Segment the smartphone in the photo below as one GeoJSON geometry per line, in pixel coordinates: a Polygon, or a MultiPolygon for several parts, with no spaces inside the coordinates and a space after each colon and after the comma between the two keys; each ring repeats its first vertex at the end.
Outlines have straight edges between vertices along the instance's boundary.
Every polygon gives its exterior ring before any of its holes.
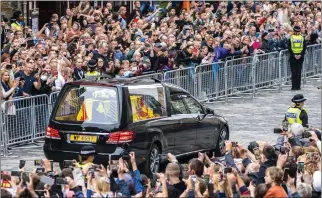
{"type": "Polygon", "coordinates": [[[55,184],[58,185],[64,185],[68,184],[66,179],[61,177],[57,177],[55,180],[55,184]]]}
{"type": "Polygon", "coordinates": [[[300,174],[301,171],[303,174],[304,170],[304,162],[300,161],[297,163],[297,170],[300,174]]]}
{"type": "Polygon", "coordinates": [[[55,180],[52,178],[44,175],[40,177],[40,181],[45,184],[47,184],[51,186],[55,183],[55,180]]]}
{"type": "Polygon", "coordinates": [[[274,133],[278,134],[283,133],[283,130],[279,128],[274,128],[274,133]]]}
{"type": "Polygon", "coordinates": [[[280,153],[284,155],[285,154],[286,154],[290,151],[288,147],[284,146],[283,145],[280,149],[280,153]]]}
{"type": "Polygon", "coordinates": [[[285,183],[288,179],[289,172],[289,168],[285,168],[284,170],[283,181],[285,181],[285,183]]]}
{"type": "Polygon", "coordinates": [[[219,179],[220,181],[219,182],[223,181],[224,175],[221,171],[219,174],[220,174],[220,178],[219,179]]]}
{"type": "Polygon", "coordinates": [[[159,156],[160,162],[164,162],[168,160],[168,158],[167,154],[159,154],[159,156]]]}
{"type": "Polygon", "coordinates": [[[118,168],[118,162],[120,161],[116,160],[110,160],[109,164],[108,167],[109,165],[109,170],[117,170],[118,168]]]}
{"type": "Polygon", "coordinates": [[[49,29],[51,29],[53,25],[53,23],[49,23],[48,26],[49,29]]]}
{"type": "Polygon", "coordinates": [[[237,147],[238,143],[239,142],[230,142],[232,143],[232,147],[237,147]]]}
{"type": "Polygon", "coordinates": [[[288,156],[287,158],[287,162],[288,161],[290,162],[295,161],[295,156],[288,156]]]}
{"type": "Polygon", "coordinates": [[[24,185],[26,185],[26,182],[30,182],[29,179],[29,177],[30,173],[28,172],[23,172],[22,176],[23,184],[24,185]]]}
{"type": "Polygon", "coordinates": [[[204,175],[204,177],[203,178],[206,185],[206,188],[208,188],[210,177],[209,175],[204,175]]]}
{"type": "Polygon", "coordinates": [[[225,174],[230,173],[232,172],[232,168],[230,167],[226,167],[225,169],[224,167],[224,172],[225,174]]]}
{"type": "Polygon", "coordinates": [[[24,77],[20,77],[19,81],[24,81],[24,77]]]}
{"type": "Polygon", "coordinates": [[[54,71],[53,74],[54,78],[56,76],[58,76],[58,71],[54,71]]]}
{"type": "Polygon", "coordinates": [[[197,180],[197,179],[196,175],[191,175],[191,177],[194,184],[197,180]]]}
{"type": "Polygon", "coordinates": [[[64,160],[63,163],[63,167],[66,168],[74,167],[74,161],[72,160],[64,160]]]}
{"type": "Polygon", "coordinates": [[[37,168],[36,171],[36,173],[44,173],[45,171],[45,169],[43,168],[37,168]]]}
{"type": "Polygon", "coordinates": [[[95,168],[90,168],[89,171],[90,173],[92,178],[95,178],[95,170],[96,172],[95,168]]]}
{"type": "Polygon", "coordinates": [[[259,149],[260,148],[256,147],[253,149],[256,160],[259,160],[260,158],[260,154],[259,149]]]}
{"type": "Polygon", "coordinates": [[[271,33],[275,31],[274,29],[268,29],[268,32],[271,33]]]}
{"type": "Polygon", "coordinates": [[[21,171],[11,171],[11,176],[21,177],[21,171]]]}
{"type": "Polygon", "coordinates": [[[5,70],[12,70],[12,65],[11,64],[7,64],[5,68],[7,69],[5,70]]]}
{"type": "Polygon", "coordinates": [[[157,181],[155,182],[155,186],[152,193],[154,194],[152,195],[156,195],[158,192],[162,192],[162,186],[161,182],[157,181]]]}
{"type": "Polygon", "coordinates": [[[17,66],[20,67],[22,66],[22,62],[21,61],[17,61],[17,66]]]}
{"type": "Polygon", "coordinates": [[[46,192],[45,190],[35,190],[35,192],[38,196],[39,197],[44,197],[46,192]]]}
{"type": "Polygon", "coordinates": [[[26,161],[24,160],[20,160],[19,163],[19,169],[23,169],[21,168],[25,167],[26,161]]]}
{"type": "Polygon", "coordinates": [[[42,166],[42,160],[34,160],[34,166],[42,166]]]}
{"type": "Polygon", "coordinates": [[[92,164],[92,168],[94,168],[95,172],[96,170],[101,168],[101,166],[96,164],[92,164]]]}

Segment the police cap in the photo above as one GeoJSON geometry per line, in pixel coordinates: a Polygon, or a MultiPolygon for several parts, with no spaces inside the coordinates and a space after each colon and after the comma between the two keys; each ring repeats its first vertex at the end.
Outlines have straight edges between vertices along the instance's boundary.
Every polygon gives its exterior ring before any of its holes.
{"type": "Polygon", "coordinates": [[[294,26],[293,31],[296,32],[300,32],[301,30],[302,29],[298,26],[294,26]]]}
{"type": "Polygon", "coordinates": [[[83,146],[80,151],[80,155],[83,156],[92,156],[96,154],[96,151],[94,147],[92,146],[83,146]]]}
{"type": "Polygon", "coordinates": [[[294,95],[294,97],[292,98],[292,102],[297,103],[303,102],[306,101],[306,100],[302,94],[298,94],[294,95]]]}
{"type": "Polygon", "coordinates": [[[91,59],[88,63],[88,65],[87,66],[92,69],[96,68],[97,64],[97,61],[95,59],[91,59]]]}

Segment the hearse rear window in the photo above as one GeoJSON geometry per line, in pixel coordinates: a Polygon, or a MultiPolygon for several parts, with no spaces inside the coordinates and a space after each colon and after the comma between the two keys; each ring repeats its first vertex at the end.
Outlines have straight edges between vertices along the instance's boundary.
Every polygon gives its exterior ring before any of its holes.
{"type": "Polygon", "coordinates": [[[149,85],[140,85],[138,86],[130,86],[128,87],[129,91],[132,111],[133,122],[137,122],[139,121],[162,117],[166,115],[165,100],[164,89],[162,85],[158,86],[154,85],[153,86],[149,85]]]}
{"type": "Polygon", "coordinates": [[[54,118],[56,121],[84,123],[114,124],[119,123],[117,90],[115,88],[107,87],[81,86],[76,87],[72,87],[65,92],[63,97],[59,105],[54,118]]]}

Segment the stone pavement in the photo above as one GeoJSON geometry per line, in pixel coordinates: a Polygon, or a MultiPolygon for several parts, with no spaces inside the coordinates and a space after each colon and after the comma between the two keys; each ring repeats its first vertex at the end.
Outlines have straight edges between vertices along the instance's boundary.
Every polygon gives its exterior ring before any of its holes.
{"type": "MultiPolygon", "coordinates": [[[[217,101],[213,103],[208,103],[206,105],[216,110],[214,111],[223,116],[228,120],[230,128],[230,139],[236,141],[237,141],[245,146],[251,141],[267,140],[268,142],[273,144],[279,135],[273,133],[273,128],[281,126],[281,122],[288,107],[292,104],[291,99],[295,94],[300,93],[304,95],[307,99],[305,106],[308,110],[310,126],[314,126],[321,127],[321,91],[316,88],[321,85],[320,80],[314,79],[308,79],[308,81],[300,91],[291,91],[289,87],[284,87],[282,92],[260,90],[260,91],[253,100],[249,95],[239,99],[229,99],[227,104],[223,101],[217,101]]],[[[17,148],[12,151],[13,152],[12,156],[5,158],[1,158],[1,170],[9,170],[17,167],[19,163],[19,159],[29,160],[31,161],[27,161],[27,166],[32,165],[33,161],[31,160],[40,159],[44,157],[41,146],[37,147],[31,148],[17,148]]]]}

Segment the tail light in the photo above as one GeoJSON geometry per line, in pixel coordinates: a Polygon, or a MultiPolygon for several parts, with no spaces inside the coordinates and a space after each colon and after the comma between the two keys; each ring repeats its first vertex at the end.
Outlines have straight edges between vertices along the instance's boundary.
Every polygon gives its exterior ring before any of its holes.
{"type": "Polygon", "coordinates": [[[134,139],[135,135],[133,131],[120,131],[111,133],[110,134],[107,141],[105,142],[111,144],[125,143],[130,142],[134,139]]]}
{"type": "Polygon", "coordinates": [[[61,139],[60,134],[59,136],[59,132],[58,130],[53,128],[49,126],[48,126],[46,130],[45,138],[46,136],[46,138],[55,139],[61,139]]]}

